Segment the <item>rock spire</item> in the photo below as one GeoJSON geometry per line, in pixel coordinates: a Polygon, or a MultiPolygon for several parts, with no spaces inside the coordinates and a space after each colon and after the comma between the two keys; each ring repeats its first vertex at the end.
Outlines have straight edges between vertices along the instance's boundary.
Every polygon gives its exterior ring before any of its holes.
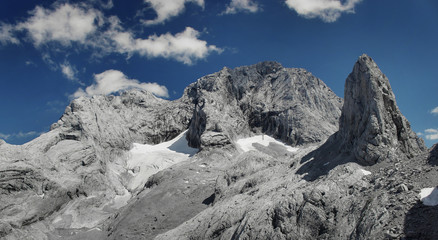
{"type": "Polygon", "coordinates": [[[411,129],[409,123],[401,113],[396,103],[395,96],[392,90],[388,79],[381,71],[375,62],[364,53],[358,60],[354,66],[353,70],[346,80],[344,94],[344,104],[340,121],[340,126],[336,140],[342,142],[344,151],[351,151],[359,163],[365,165],[371,165],[377,162],[383,158],[393,157],[400,152],[410,158],[426,150],[424,143],[411,129]]]}

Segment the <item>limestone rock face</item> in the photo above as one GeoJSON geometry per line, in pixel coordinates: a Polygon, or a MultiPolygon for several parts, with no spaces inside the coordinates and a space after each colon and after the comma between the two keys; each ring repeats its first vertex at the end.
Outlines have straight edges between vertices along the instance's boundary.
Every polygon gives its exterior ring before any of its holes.
{"type": "Polygon", "coordinates": [[[352,72],[348,77],[345,84],[344,101],[337,140],[342,142],[345,151],[351,151],[357,159],[359,163],[366,165],[371,165],[385,158],[395,157],[395,154],[401,153],[411,158],[421,153],[426,149],[423,142],[411,129],[409,123],[397,107],[395,97],[387,78],[380,70],[374,61],[368,56],[364,54],[359,58],[354,67],[352,72]]]}
{"type": "Polygon", "coordinates": [[[188,135],[189,142],[195,147],[202,147],[200,139],[204,131],[220,132],[223,138],[228,138],[232,141],[238,136],[248,135],[252,132],[256,132],[268,134],[292,145],[296,145],[319,142],[325,139],[336,131],[342,102],[323,82],[304,69],[286,68],[275,62],[263,62],[258,64],[233,69],[225,68],[218,72],[204,77],[189,86],[186,90],[186,95],[192,98],[196,105],[188,135]]]}
{"type": "Polygon", "coordinates": [[[218,72],[201,78],[186,88],[182,97],[173,101],[160,99],[145,91],[130,90],[117,96],[97,96],[73,100],[59,121],[52,125],[51,131],[22,146],[16,146],[0,141],[0,238],[9,240],[24,239],[289,239],[394,239],[406,237],[437,239],[433,223],[437,207],[425,208],[417,198],[419,191],[438,180],[434,167],[437,146],[430,152],[428,165],[424,144],[411,130],[398,108],[388,80],[368,56],[362,55],[347,80],[344,103],[321,81],[304,69],[286,68],[275,62],[266,62],[233,69],[225,68],[218,72]],[[188,144],[199,149],[173,165],[171,157],[160,158],[162,152],[179,152],[188,144]],[[152,175],[143,175],[149,168],[162,169],[146,163],[150,160],[162,159],[171,166],[152,175]],[[148,143],[144,147],[133,157],[133,143],[148,143]],[[130,188],[128,182],[134,177],[140,183],[138,188],[130,188]],[[159,143],[173,139],[179,135],[178,140],[167,147],[159,143]],[[186,130],[187,144],[179,134],[186,130]],[[153,147],[156,152],[146,152],[153,147]]]}
{"type": "MultiPolygon", "coordinates": [[[[50,227],[57,229],[78,229],[84,227],[92,227],[104,220],[116,210],[115,199],[126,195],[125,179],[130,170],[126,165],[126,151],[132,147],[132,143],[158,143],[172,138],[187,129],[193,109],[184,97],[172,102],[157,98],[148,92],[135,90],[123,92],[120,96],[95,96],[91,98],[78,98],[71,102],[58,122],[52,125],[51,131],[28,143],[21,146],[10,145],[3,142],[0,146],[0,215],[4,223],[0,229],[10,226],[18,228],[47,219],[50,227]]],[[[17,239],[26,239],[36,234],[28,231],[28,235],[18,235],[17,239]]]]}

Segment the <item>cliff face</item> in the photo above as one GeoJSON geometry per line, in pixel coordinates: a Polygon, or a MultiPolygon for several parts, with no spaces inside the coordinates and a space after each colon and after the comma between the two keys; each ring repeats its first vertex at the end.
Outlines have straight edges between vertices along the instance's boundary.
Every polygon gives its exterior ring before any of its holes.
{"type": "MultiPolygon", "coordinates": [[[[345,82],[345,103],[321,81],[303,69],[285,68],[278,63],[269,62],[233,69],[225,68],[218,72],[201,78],[186,88],[181,99],[170,101],[160,99],[147,92],[132,90],[117,96],[97,96],[74,100],[50,132],[22,146],[13,146],[0,141],[0,236],[9,239],[303,239],[376,239],[420,236],[429,229],[421,227],[417,209],[423,209],[417,199],[418,191],[438,178],[432,169],[436,156],[436,148],[427,154],[422,140],[416,137],[398,108],[388,80],[370,57],[362,55],[345,82]],[[187,145],[200,149],[198,153],[185,155],[187,145]],[[162,170],[155,159],[162,159],[170,167],[162,170]],[[132,179],[143,184],[140,188],[132,187],[132,179]],[[177,161],[168,157],[182,155],[177,161]],[[186,130],[186,141],[180,134],[186,130]],[[151,144],[140,147],[134,143],[151,144]]],[[[436,237],[432,229],[428,237],[436,237]]]]}
{"type": "Polygon", "coordinates": [[[345,85],[344,101],[337,140],[342,142],[344,150],[352,152],[360,164],[371,165],[381,160],[391,158],[395,158],[399,153],[411,158],[418,155],[426,150],[424,143],[411,129],[409,123],[399,110],[388,79],[380,70],[374,61],[368,55],[362,55],[356,63],[351,74],[347,78],[345,85]]]}
{"type": "MultiPolygon", "coordinates": [[[[257,156],[240,155],[237,159],[232,159],[237,165],[246,164],[236,170],[236,166],[228,168],[222,182],[217,180],[214,205],[178,227],[158,236],[157,239],[185,239],[185,235],[192,238],[231,239],[389,239],[405,236],[418,236],[419,229],[411,232],[403,228],[403,224],[412,230],[413,220],[407,217],[409,208],[416,207],[416,192],[411,190],[427,183],[427,179],[419,176],[420,172],[415,170],[424,166],[426,149],[422,141],[411,130],[409,124],[397,107],[388,79],[384,76],[371,58],[363,54],[356,63],[345,84],[345,98],[339,125],[339,131],[334,134],[321,147],[301,149],[298,154],[285,159],[279,156],[284,153],[277,150],[276,163],[263,153],[270,153],[268,149],[261,147],[257,156]],[[250,169],[264,163],[263,171],[253,173],[250,169]],[[372,165],[367,171],[363,168],[368,165],[372,165]],[[239,159],[244,158],[247,162],[239,159]]],[[[436,236],[433,230],[426,227],[420,231],[427,232],[424,236],[436,236]]],[[[425,169],[431,168],[426,164],[425,169]]]]}
{"type": "Polygon", "coordinates": [[[0,169],[2,201],[0,204],[2,225],[6,232],[16,227],[20,228],[47,218],[48,226],[63,229],[74,229],[87,226],[94,226],[118,210],[113,205],[105,203],[126,196],[126,189],[130,176],[139,169],[130,169],[127,159],[133,143],[155,144],[172,139],[188,128],[189,145],[200,148],[217,148],[229,146],[240,136],[248,136],[255,132],[270,134],[294,145],[321,141],[337,130],[336,122],[340,114],[341,100],[322,82],[304,70],[283,68],[279,63],[266,62],[251,66],[234,69],[225,68],[220,72],[204,77],[187,87],[181,99],[170,101],[157,98],[148,92],[133,90],[125,92],[118,96],[95,96],[91,98],[80,97],[71,102],[58,122],[52,125],[51,131],[22,146],[12,146],[2,142],[0,149],[1,160],[0,169]],[[33,199],[34,204],[29,203],[26,199],[33,199]],[[101,210],[112,207],[111,211],[101,210]]]}
{"type": "Polygon", "coordinates": [[[192,145],[198,147],[202,146],[204,141],[208,146],[210,132],[220,132],[223,137],[231,140],[239,136],[247,135],[251,132],[255,132],[268,134],[292,145],[297,145],[318,142],[328,137],[337,130],[342,100],[338,97],[320,80],[304,69],[284,68],[277,62],[264,62],[255,65],[233,69],[224,68],[220,72],[203,77],[186,89],[186,93],[195,100],[198,106],[195,110],[193,118],[194,126],[202,126],[202,129],[191,127],[188,136],[192,145]],[[203,124],[197,124],[199,120],[203,124]]]}

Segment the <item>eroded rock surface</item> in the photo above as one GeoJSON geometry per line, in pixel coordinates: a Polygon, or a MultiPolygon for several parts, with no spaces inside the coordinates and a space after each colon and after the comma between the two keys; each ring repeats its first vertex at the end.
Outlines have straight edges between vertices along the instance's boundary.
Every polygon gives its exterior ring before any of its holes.
{"type": "MultiPolygon", "coordinates": [[[[321,81],[303,69],[285,68],[273,61],[234,69],[225,68],[218,72],[204,77],[187,87],[181,99],[170,101],[157,98],[147,92],[131,90],[116,96],[98,96],[73,100],[51,131],[22,146],[12,146],[0,140],[0,238],[9,239],[295,239],[378,239],[417,238],[434,239],[438,237],[432,221],[437,219],[435,207],[423,207],[418,198],[419,190],[437,183],[436,146],[428,154],[422,142],[411,130],[408,122],[399,111],[388,80],[370,57],[363,55],[358,60],[346,81],[345,104],[321,81]],[[128,164],[133,143],[156,144],[173,139],[185,130],[189,145],[201,150],[166,168],[145,179],[138,179],[149,164],[128,164]],[[143,187],[129,187],[134,175],[143,187]]],[[[178,140],[178,144],[169,146],[166,151],[180,150],[182,141],[178,140]]]]}
{"type": "MultiPolygon", "coordinates": [[[[186,94],[194,99],[196,105],[188,135],[189,141],[193,147],[203,147],[201,139],[204,132],[213,132],[220,133],[222,139],[227,138],[232,140],[239,136],[247,136],[252,132],[265,133],[292,145],[296,145],[319,142],[337,131],[342,100],[338,97],[320,80],[304,69],[286,68],[275,62],[263,62],[258,64],[234,69],[225,68],[218,72],[201,78],[186,89],[186,94]]],[[[208,145],[210,141],[203,142],[208,145]]]]}
{"type": "Polygon", "coordinates": [[[409,123],[401,113],[396,104],[395,96],[387,78],[380,70],[374,61],[368,55],[362,55],[358,60],[355,65],[352,72],[348,77],[345,84],[344,98],[345,98],[340,121],[340,128],[336,140],[341,142],[344,150],[353,153],[359,163],[366,165],[370,165],[374,164],[380,160],[391,158],[395,158],[399,153],[410,158],[418,155],[426,150],[424,143],[411,129],[409,123]]]}

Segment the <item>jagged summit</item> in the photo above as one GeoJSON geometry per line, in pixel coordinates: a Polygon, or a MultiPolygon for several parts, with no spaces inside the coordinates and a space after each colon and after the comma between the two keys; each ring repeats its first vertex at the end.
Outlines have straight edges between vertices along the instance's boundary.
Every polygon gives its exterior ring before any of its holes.
{"type": "Polygon", "coordinates": [[[307,173],[307,179],[314,180],[320,176],[324,175],[337,166],[350,162],[355,162],[365,166],[384,161],[389,162],[396,162],[408,158],[412,158],[425,152],[426,148],[422,139],[417,137],[410,127],[409,123],[401,113],[396,103],[395,96],[392,90],[388,79],[381,71],[375,62],[368,55],[364,54],[356,61],[352,71],[346,79],[344,93],[344,103],[339,123],[339,131],[334,134],[319,148],[302,159],[301,163],[305,163],[298,172],[302,174],[307,173]]]}
{"type": "MultiPolygon", "coordinates": [[[[388,81],[371,58],[363,54],[346,81],[345,104],[320,80],[304,69],[286,68],[275,62],[265,62],[233,69],[227,68],[199,79],[188,86],[180,99],[172,101],[157,98],[148,92],[130,90],[115,96],[98,96],[78,98],[68,106],[60,120],[52,126],[51,131],[22,146],[13,146],[0,141],[0,238],[13,239],[353,239],[381,239],[424,235],[421,218],[433,223],[435,213],[416,202],[417,191],[437,181],[436,171],[430,171],[436,162],[437,146],[430,153],[428,165],[424,145],[410,129],[409,124],[400,112],[388,81]],[[426,219],[418,209],[430,213],[426,219]],[[402,226],[406,214],[405,234],[402,226]],[[200,149],[187,149],[188,144],[200,149]]],[[[434,231],[429,236],[437,236],[434,231]]]]}
{"type": "Polygon", "coordinates": [[[240,67],[233,69],[225,68],[218,72],[201,78],[186,89],[186,93],[197,106],[194,113],[187,137],[193,147],[201,147],[210,145],[212,136],[224,143],[232,142],[237,136],[249,135],[253,132],[266,133],[293,145],[318,142],[325,139],[336,131],[342,100],[333,93],[322,81],[303,69],[291,68],[284,68],[281,64],[274,62],[263,62],[254,65],[240,67]]]}
{"type": "Polygon", "coordinates": [[[393,156],[394,154],[401,153],[410,158],[422,152],[426,149],[422,140],[417,137],[415,133],[411,130],[409,123],[401,113],[396,103],[395,96],[392,90],[388,79],[381,71],[375,62],[364,53],[358,60],[354,66],[353,70],[346,80],[344,95],[344,102],[337,139],[342,142],[345,151],[351,151],[361,164],[370,165],[376,163],[379,159],[393,156]]]}

